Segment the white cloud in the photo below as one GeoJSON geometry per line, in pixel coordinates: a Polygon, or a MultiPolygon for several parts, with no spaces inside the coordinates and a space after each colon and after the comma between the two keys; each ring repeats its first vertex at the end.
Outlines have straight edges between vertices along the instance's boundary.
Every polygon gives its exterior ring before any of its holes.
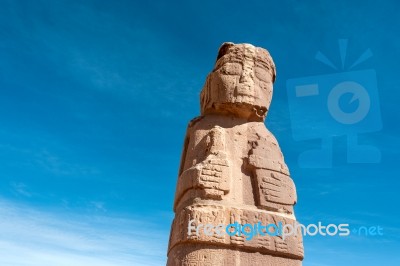
{"type": "Polygon", "coordinates": [[[155,223],[137,219],[120,218],[107,216],[89,216],[67,213],[60,213],[33,209],[28,206],[20,205],[0,199],[0,265],[49,266],[61,266],[65,265],[84,266],[93,265],[97,266],[152,265],[165,265],[168,236],[168,231],[157,228],[155,223]]]}

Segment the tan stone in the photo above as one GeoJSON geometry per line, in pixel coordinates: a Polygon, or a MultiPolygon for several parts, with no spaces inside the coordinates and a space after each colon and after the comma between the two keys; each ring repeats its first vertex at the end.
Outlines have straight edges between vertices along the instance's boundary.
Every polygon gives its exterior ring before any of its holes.
{"type": "Polygon", "coordinates": [[[248,44],[224,43],[220,48],[214,70],[208,76],[200,96],[201,106],[201,116],[194,119],[189,123],[184,143],[174,203],[175,218],[172,225],[168,253],[168,265],[301,265],[303,254],[303,244],[301,234],[294,235],[284,239],[279,236],[256,236],[249,241],[244,235],[209,235],[188,231],[188,225],[191,219],[196,227],[200,224],[227,225],[233,222],[255,224],[259,221],[263,224],[294,224],[296,220],[292,209],[297,200],[295,187],[276,139],[267,129],[264,123],[272,98],[273,83],[276,75],[274,63],[267,50],[248,44]]]}

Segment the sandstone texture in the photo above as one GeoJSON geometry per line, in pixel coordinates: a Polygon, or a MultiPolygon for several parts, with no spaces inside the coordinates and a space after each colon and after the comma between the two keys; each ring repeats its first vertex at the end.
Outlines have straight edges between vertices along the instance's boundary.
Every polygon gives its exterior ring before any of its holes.
{"type": "Polygon", "coordinates": [[[200,96],[201,108],[201,115],[190,122],[187,129],[181,160],[174,204],[175,217],[172,225],[168,250],[168,266],[185,265],[189,266],[202,265],[245,265],[271,265],[300,266],[303,258],[303,243],[301,233],[284,239],[279,236],[257,236],[247,241],[244,235],[208,235],[188,230],[189,221],[194,220],[193,225],[204,224],[228,224],[236,222],[241,224],[261,222],[263,225],[272,223],[295,224],[293,207],[297,200],[296,190],[276,139],[268,130],[264,123],[271,101],[276,72],[274,63],[267,50],[248,44],[224,43],[220,48],[213,71],[208,75],[200,96]]]}

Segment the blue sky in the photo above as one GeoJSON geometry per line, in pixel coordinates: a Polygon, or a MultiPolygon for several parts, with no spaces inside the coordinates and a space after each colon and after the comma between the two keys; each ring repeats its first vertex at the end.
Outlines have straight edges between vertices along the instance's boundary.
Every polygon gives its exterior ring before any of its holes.
{"type": "MultiPolygon", "coordinates": [[[[398,116],[400,43],[398,10],[400,6],[396,1],[381,1],[378,5],[372,1],[323,1],[317,4],[310,1],[253,1],[243,2],[221,1],[136,2],[130,1],[2,1],[0,13],[0,265],[161,265],[165,263],[169,229],[173,217],[172,206],[183,139],[188,121],[199,114],[199,94],[207,74],[212,69],[218,48],[223,41],[244,42],[267,48],[273,57],[278,70],[273,100],[266,124],[277,137],[297,187],[298,201],[295,214],[301,223],[348,223],[352,226],[380,226],[384,228],[384,236],[305,237],[305,266],[347,265],[400,265],[399,248],[399,134],[398,116]],[[382,156],[380,162],[372,164],[348,164],[346,160],[346,137],[334,137],[333,166],[326,169],[301,168],[297,159],[301,152],[317,145],[319,140],[293,141],[286,83],[288,79],[336,73],[333,69],[314,59],[319,50],[335,64],[340,64],[338,39],[348,39],[347,58],[353,63],[365,50],[371,49],[373,56],[357,66],[355,70],[372,69],[376,72],[382,130],[358,136],[361,143],[377,146],[382,156]]],[[[312,119],[304,116],[306,122],[312,119]]]]}

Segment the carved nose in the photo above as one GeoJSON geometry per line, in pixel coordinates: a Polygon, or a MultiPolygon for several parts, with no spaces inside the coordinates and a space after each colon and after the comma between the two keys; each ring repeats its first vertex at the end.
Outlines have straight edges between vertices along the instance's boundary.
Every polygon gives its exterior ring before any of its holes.
{"type": "Polygon", "coordinates": [[[251,70],[252,69],[246,69],[246,67],[243,71],[241,77],[240,75],[239,83],[252,83],[253,81],[253,74],[251,70]]]}

